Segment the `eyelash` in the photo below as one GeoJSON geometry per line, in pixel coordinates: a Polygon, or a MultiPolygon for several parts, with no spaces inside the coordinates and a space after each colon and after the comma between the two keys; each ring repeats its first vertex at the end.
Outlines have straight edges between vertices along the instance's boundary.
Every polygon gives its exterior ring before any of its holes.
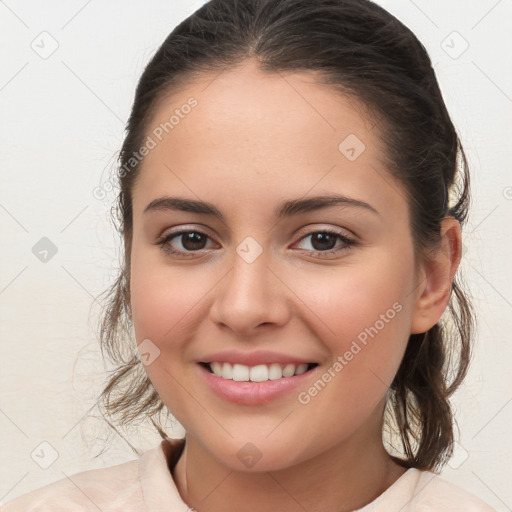
{"type": "MultiPolygon", "coordinates": [[[[325,229],[323,230],[313,231],[301,237],[299,241],[301,241],[315,234],[327,234],[335,236],[341,240],[345,246],[337,249],[333,249],[322,251],[316,250],[303,250],[309,255],[314,255],[315,257],[335,254],[344,250],[350,250],[351,246],[357,245],[357,241],[333,230],[325,229]]],[[[171,247],[170,242],[171,240],[184,234],[196,233],[204,236],[210,238],[207,234],[199,230],[182,230],[176,232],[170,233],[159,239],[156,243],[165,252],[172,255],[177,255],[188,258],[189,257],[193,257],[204,249],[193,251],[185,251],[177,250],[171,247]]]]}

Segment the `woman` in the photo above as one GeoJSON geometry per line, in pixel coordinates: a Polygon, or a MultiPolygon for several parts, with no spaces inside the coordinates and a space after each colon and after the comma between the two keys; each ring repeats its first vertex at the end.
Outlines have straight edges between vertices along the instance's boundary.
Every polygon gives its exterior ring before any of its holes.
{"type": "Polygon", "coordinates": [[[461,255],[461,229],[468,213],[469,175],[463,150],[444,103],[428,55],[413,33],[381,7],[363,0],[211,0],[174,29],[147,66],[139,82],[120,157],[118,204],[126,258],[102,323],[102,345],[120,366],[102,394],[108,409],[127,420],[140,416],[153,417],[165,407],[186,429],[185,439],[169,439],[159,426],[163,442],[134,461],[103,469],[83,472],[11,501],[4,510],[146,510],[250,511],[258,510],[493,510],[478,498],[436,476],[453,450],[453,419],[448,399],[463,380],[468,366],[473,320],[470,304],[456,278],[461,255]],[[456,329],[449,330],[440,318],[446,310],[456,329]],[[452,352],[459,354],[453,368],[446,365],[452,352]],[[126,361],[125,353],[138,347],[126,361]]]}

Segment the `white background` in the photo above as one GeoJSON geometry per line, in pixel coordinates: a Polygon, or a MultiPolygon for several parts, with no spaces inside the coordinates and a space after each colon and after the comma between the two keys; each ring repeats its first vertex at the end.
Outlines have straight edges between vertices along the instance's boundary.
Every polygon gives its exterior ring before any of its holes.
{"type": "MultiPolygon", "coordinates": [[[[113,169],[138,79],[145,64],[175,25],[201,5],[201,1],[44,1],[0,1],[0,68],[1,144],[0,225],[2,237],[0,288],[1,371],[0,392],[0,504],[23,493],[79,471],[113,465],[136,457],[122,437],[114,434],[106,441],[108,430],[95,405],[106,374],[95,335],[99,308],[95,299],[112,280],[119,260],[119,242],[109,219],[114,192],[101,201],[93,196],[94,188],[107,181],[113,169]],[[58,252],[45,264],[31,250],[42,237],[50,238],[58,252]]],[[[413,29],[430,53],[447,104],[468,153],[473,179],[473,202],[470,220],[464,235],[465,251],[462,266],[477,310],[479,327],[474,360],[469,376],[453,401],[460,429],[458,449],[443,476],[480,496],[499,511],[512,510],[511,434],[512,396],[510,321],[512,317],[511,262],[512,179],[510,149],[512,138],[512,30],[512,1],[379,0],[382,5],[413,29]]],[[[146,426],[126,437],[138,448],[147,449],[160,441],[146,426]]]]}

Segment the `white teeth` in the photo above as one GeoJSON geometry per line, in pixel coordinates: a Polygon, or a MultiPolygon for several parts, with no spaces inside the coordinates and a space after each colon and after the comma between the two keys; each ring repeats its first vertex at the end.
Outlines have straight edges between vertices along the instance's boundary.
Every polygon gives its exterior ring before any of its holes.
{"type": "Polygon", "coordinates": [[[283,377],[290,377],[294,375],[295,371],[295,365],[291,364],[288,364],[283,368],[282,375],[283,373],[283,377]]]}
{"type": "Polygon", "coordinates": [[[306,364],[301,364],[299,365],[298,365],[295,371],[295,375],[299,375],[306,372],[308,367],[308,365],[306,364]]]}
{"type": "Polygon", "coordinates": [[[266,365],[256,365],[258,366],[251,367],[250,370],[249,377],[252,382],[261,382],[269,380],[269,373],[268,369],[266,365]]]}
{"type": "Polygon", "coordinates": [[[231,364],[229,363],[223,363],[222,368],[222,372],[220,376],[227,379],[233,379],[233,368],[231,364]]]}
{"type": "Polygon", "coordinates": [[[249,381],[249,374],[250,370],[248,366],[243,365],[239,364],[234,364],[233,366],[232,379],[235,381],[249,381]]]}
{"type": "Polygon", "coordinates": [[[275,380],[279,379],[283,377],[281,365],[276,363],[274,363],[269,366],[268,376],[269,380],[275,380]]]}
{"type": "Polygon", "coordinates": [[[222,364],[217,362],[214,362],[210,364],[210,366],[214,374],[220,376],[222,375],[222,369],[223,365],[222,364]]]}
{"type": "Polygon", "coordinates": [[[283,366],[277,363],[273,363],[269,365],[262,364],[251,367],[244,365],[227,363],[213,362],[208,365],[213,373],[217,376],[222,378],[241,382],[245,381],[260,382],[264,382],[270,380],[276,380],[302,374],[306,372],[308,368],[308,364],[301,364],[297,365],[291,364],[287,364],[283,366]]]}

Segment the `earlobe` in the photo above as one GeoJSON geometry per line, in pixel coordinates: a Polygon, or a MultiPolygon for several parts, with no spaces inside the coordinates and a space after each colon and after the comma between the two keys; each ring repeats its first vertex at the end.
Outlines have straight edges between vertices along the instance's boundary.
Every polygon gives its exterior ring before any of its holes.
{"type": "Polygon", "coordinates": [[[421,271],[418,276],[417,291],[417,297],[411,327],[411,334],[424,333],[438,322],[446,308],[450,297],[453,280],[461,259],[462,247],[461,229],[460,224],[455,218],[450,216],[442,220],[440,233],[441,239],[435,251],[429,253],[428,257],[421,266],[421,271]]]}

